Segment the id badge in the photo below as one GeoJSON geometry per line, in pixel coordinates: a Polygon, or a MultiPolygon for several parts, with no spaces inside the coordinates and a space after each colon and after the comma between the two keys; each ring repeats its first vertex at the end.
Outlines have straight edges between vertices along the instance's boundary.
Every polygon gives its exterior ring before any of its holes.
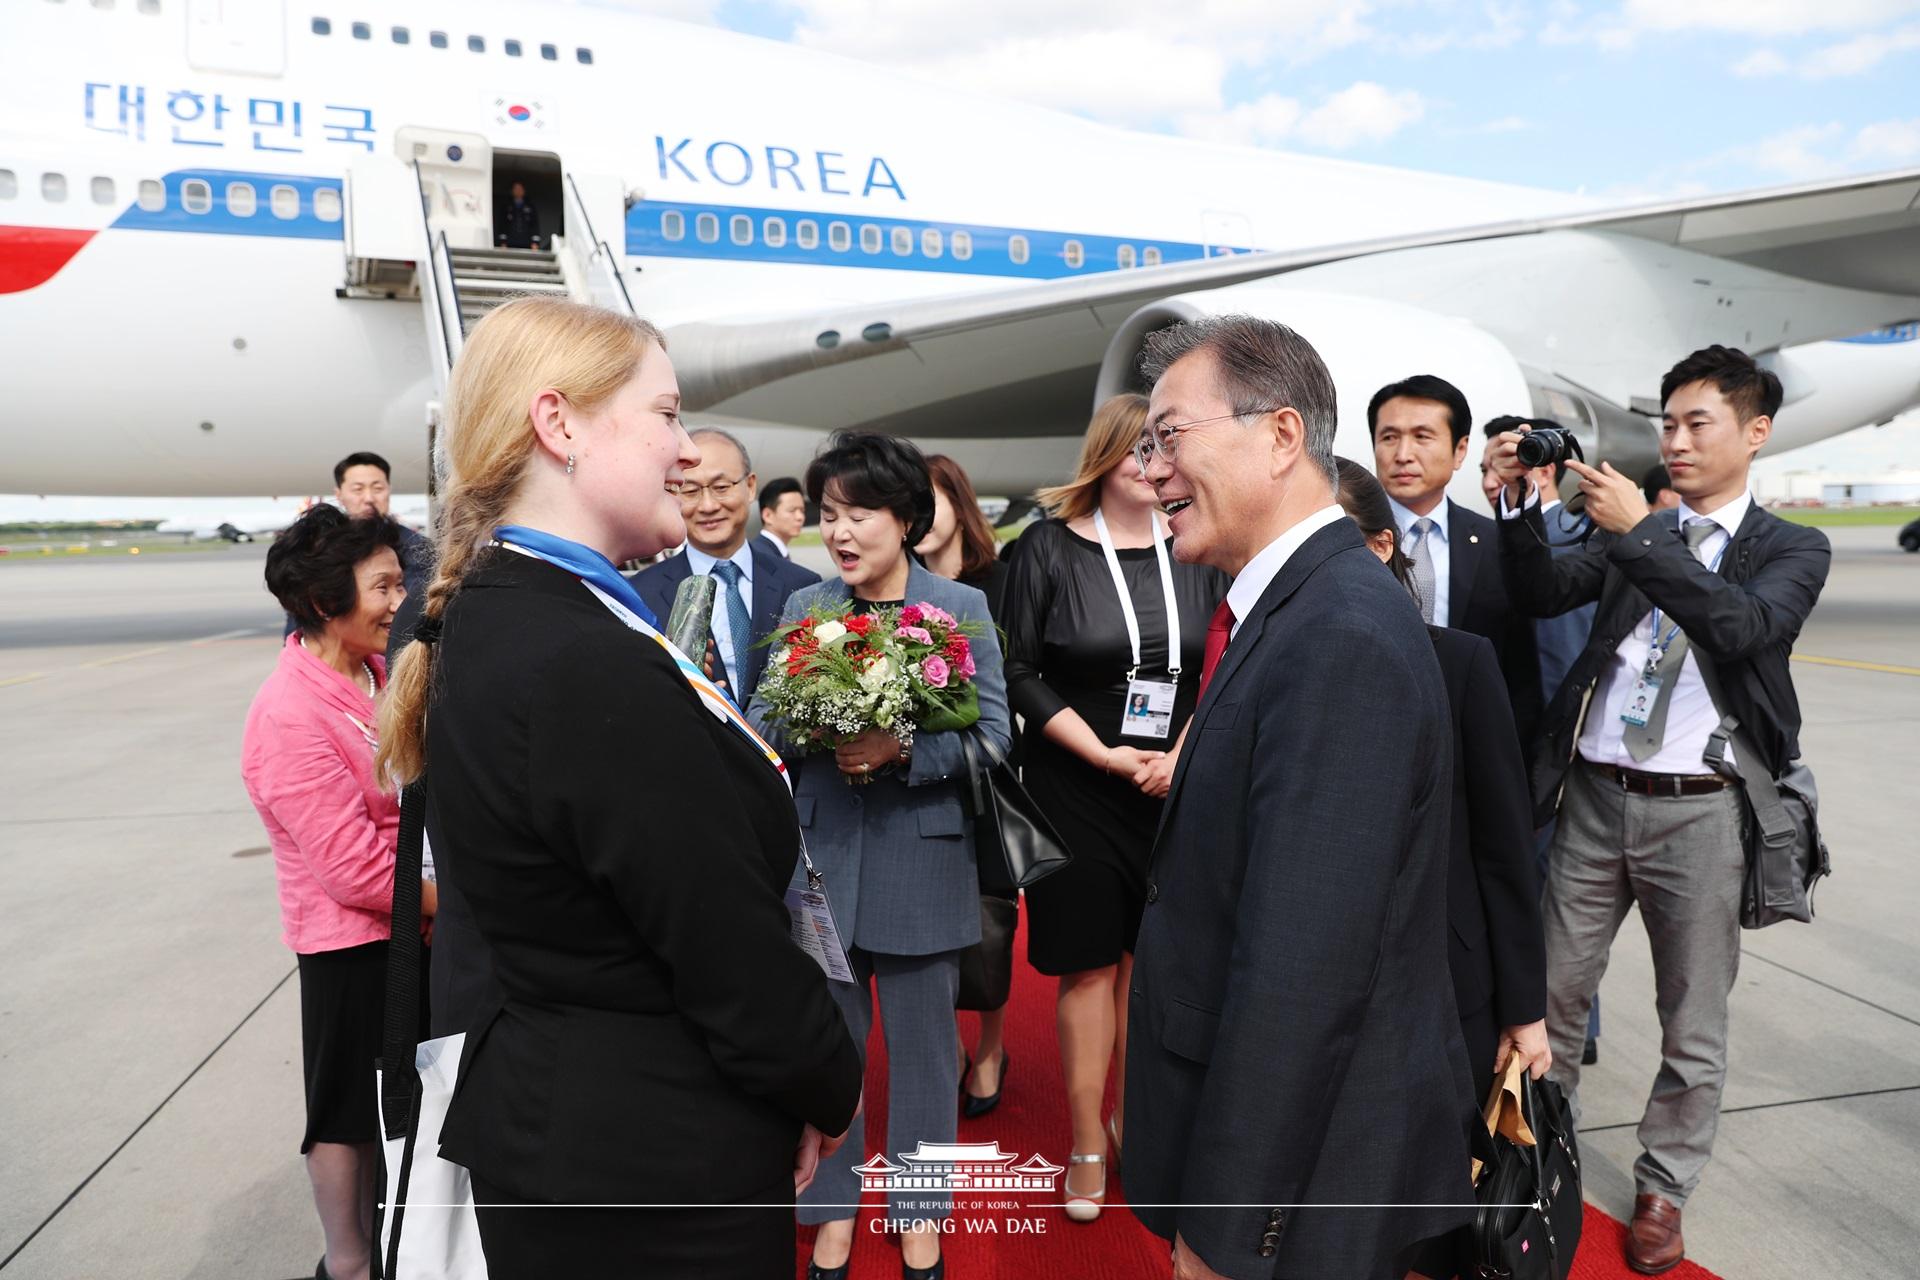
{"type": "Polygon", "coordinates": [[[805,875],[805,884],[791,884],[785,894],[793,941],[817,963],[831,980],[852,983],[855,979],[834,920],[822,877],[809,867],[805,875]]]}
{"type": "Polygon", "coordinates": [[[1129,681],[1120,733],[1126,736],[1164,740],[1170,737],[1172,719],[1177,690],[1176,683],[1134,679],[1129,681]]]}
{"type": "Polygon", "coordinates": [[[1663,682],[1662,676],[1643,672],[1631,690],[1619,717],[1625,724],[1638,728],[1646,728],[1663,682]]]}

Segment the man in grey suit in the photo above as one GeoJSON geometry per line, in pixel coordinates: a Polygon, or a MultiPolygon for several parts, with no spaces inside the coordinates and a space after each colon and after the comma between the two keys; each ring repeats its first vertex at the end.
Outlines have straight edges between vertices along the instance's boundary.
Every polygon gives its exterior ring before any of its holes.
{"type": "Polygon", "coordinates": [[[1469,1220],[1469,1079],[1450,977],[1446,935],[1452,731],[1443,678],[1417,608],[1334,502],[1335,387],[1317,352],[1288,327],[1229,315],[1173,327],[1149,338],[1142,368],[1154,385],[1141,461],[1169,514],[1178,558],[1214,565],[1235,578],[1209,632],[1200,700],[1170,789],[1152,861],[1129,1001],[1127,1193],[1144,1225],[1172,1242],[1177,1279],[1280,1277],[1401,1278],[1431,1241],[1469,1220]]]}

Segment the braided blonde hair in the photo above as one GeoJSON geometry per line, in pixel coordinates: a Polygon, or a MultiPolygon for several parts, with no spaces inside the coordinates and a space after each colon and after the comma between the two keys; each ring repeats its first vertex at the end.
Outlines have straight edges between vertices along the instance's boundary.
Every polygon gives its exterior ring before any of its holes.
{"type": "MultiPolygon", "coordinates": [[[[528,409],[535,395],[547,387],[559,391],[573,407],[589,414],[616,394],[633,376],[650,346],[665,346],[658,329],[636,318],[558,298],[528,297],[504,304],[484,317],[468,337],[450,376],[447,425],[442,440],[450,474],[437,522],[435,577],[429,586],[421,621],[441,619],[517,494],[526,475],[536,440],[528,409]]],[[[418,779],[426,769],[425,735],[437,646],[414,640],[402,650],[381,704],[376,769],[395,788],[418,779]]]]}

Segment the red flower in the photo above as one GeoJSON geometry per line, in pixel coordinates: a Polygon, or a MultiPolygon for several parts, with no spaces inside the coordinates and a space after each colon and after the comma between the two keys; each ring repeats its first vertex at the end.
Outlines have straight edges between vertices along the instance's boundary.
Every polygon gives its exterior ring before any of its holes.
{"type": "Polygon", "coordinates": [[[924,616],[918,605],[909,605],[902,610],[899,620],[899,626],[918,626],[923,624],[924,616]]]}
{"type": "Polygon", "coordinates": [[[948,662],[955,666],[963,665],[970,652],[970,644],[964,634],[956,632],[950,635],[943,649],[943,655],[948,662]]]}
{"type": "Polygon", "coordinates": [[[872,615],[862,614],[850,616],[845,620],[846,629],[853,634],[864,637],[868,634],[872,626],[872,615]]]}

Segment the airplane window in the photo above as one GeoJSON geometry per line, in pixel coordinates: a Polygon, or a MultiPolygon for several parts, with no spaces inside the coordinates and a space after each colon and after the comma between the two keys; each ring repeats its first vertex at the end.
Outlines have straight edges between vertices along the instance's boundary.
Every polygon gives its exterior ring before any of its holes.
{"type": "Polygon", "coordinates": [[[436,49],[446,49],[449,45],[447,33],[440,31],[431,31],[429,35],[430,46],[436,49]]]}
{"type": "Polygon", "coordinates": [[[784,246],[787,238],[787,229],[784,219],[779,217],[769,217],[764,220],[762,228],[764,243],[771,248],[779,248],[784,246]]]}
{"type": "Polygon", "coordinates": [[[863,252],[870,254],[877,254],[881,251],[883,238],[880,228],[870,224],[862,226],[860,230],[860,242],[863,252]]]}
{"type": "Polygon", "coordinates": [[[1028,262],[1030,253],[1028,240],[1025,236],[1016,234],[1009,238],[1008,249],[1010,260],[1017,265],[1022,265],[1028,262]]]}
{"type": "Polygon", "coordinates": [[[913,233],[906,227],[894,227],[891,234],[892,252],[897,256],[910,256],[913,250],[913,233]]]}
{"type": "Polygon", "coordinates": [[[469,51],[477,53],[485,53],[485,42],[484,37],[476,35],[470,35],[467,39],[467,46],[469,51]]]}
{"type": "Polygon", "coordinates": [[[116,185],[112,177],[96,176],[91,180],[91,193],[94,203],[102,205],[112,205],[115,201],[116,185]]]}
{"type": "Polygon", "coordinates": [[[543,43],[540,47],[540,52],[542,59],[550,62],[558,60],[558,52],[556,46],[549,43],[543,43]]]}
{"type": "Polygon", "coordinates": [[[317,35],[326,36],[331,33],[331,24],[329,19],[322,17],[314,17],[311,21],[312,32],[317,35]]]}
{"type": "Polygon", "coordinates": [[[299,193],[292,185],[278,184],[271,188],[269,200],[270,209],[274,217],[284,220],[292,220],[298,216],[299,208],[299,193]]]}
{"type": "Polygon", "coordinates": [[[576,56],[579,63],[585,65],[591,65],[593,62],[593,54],[590,48],[581,47],[576,49],[576,56]]]}
{"type": "Polygon", "coordinates": [[[161,181],[150,179],[139,180],[137,191],[137,202],[140,208],[149,212],[156,212],[164,209],[166,205],[165,189],[161,181]]]}
{"type": "Polygon", "coordinates": [[[973,252],[971,234],[963,230],[957,230],[952,233],[951,240],[952,253],[954,258],[961,261],[969,260],[973,252]]]}
{"type": "Polygon", "coordinates": [[[351,26],[351,34],[355,40],[368,40],[372,37],[370,24],[363,22],[353,22],[351,26]]]}
{"type": "Polygon", "coordinates": [[[921,250],[923,255],[930,258],[940,258],[943,253],[943,235],[938,229],[928,228],[921,232],[921,250]]]}
{"type": "Polygon", "coordinates": [[[324,222],[339,222],[342,216],[342,199],[340,191],[333,187],[323,187],[316,189],[314,196],[314,213],[317,219],[324,222]]]}
{"type": "Polygon", "coordinates": [[[522,47],[520,41],[513,39],[503,41],[503,48],[506,56],[518,58],[522,55],[522,47]]]}
{"type": "Polygon", "coordinates": [[[1077,269],[1084,265],[1085,257],[1084,248],[1080,241],[1069,239],[1064,246],[1064,256],[1066,264],[1069,268],[1077,269]]]}
{"type": "Polygon", "coordinates": [[[709,212],[704,212],[697,215],[695,226],[697,239],[704,243],[715,243],[719,237],[719,225],[717,215],[709,212]]]}
{"type": "Polygon", "coordinates": [[[847,252],[851,246],[851,229],[849,225],[843,222],[833,222],[828,225],[828,240],[830,248],[836,252],[847,252]]]}
{"type": "Polygon", "coordinates": [[[11,169],[0,169],[0,199],[12,199],[16,197],[18,187],[16,175],[11,169]]]}
{"type": "Polygon", "coordinates": [[[391,29],[391,37],[394,44],[401,45],[406,45],[410,43],[410,32],[407,27],[396,26],[391,29]]]}
{"type": "Polygon", "coordinates": [[[667,211],[662,214],[661,227],[663,238],[670,241],[681,241],[685,235],[685,224],[684,215],[678,211],[667,211]]]}
{"type": "Polygon", "coordinates": [[[1149,246],[1142,251],[1142,262],[1144,266],[1156,266],[1162,263],[1162,251],[1156,246],[1149,246]]]}
{"type": "Polygon", "coordinates": [[[799,247],[806,250],[812,250],[818,247],[819,239],[818,224],[811,219],[804,219],[797,222],[796,227],[796,239],[799,247]]]}
{"type": "Polygon", "coordinates": [[[187,213],[198,215],[207,213],[211,209],[212,201],[210,184],[203,180],[187,180],[181,187],[182,206],[187,213]]]}
{"type": "Polygon", "coordinates": [[[45,173],[42,177],[41,190],[43,199],[51,203],[65,202],[67,195],[67,187],[64,175],[56,173],[45,173]]]}
{"type": "Polygon", "coordinates": [[[225,192],[225,200],[227,212],[235,217],[250,217],[256,212],[257,200],[255,189],[249,182],[234,182],[227,185],[225,192]]]}
{"type": "Polygon", "coordinates": [[[746,245],[752,243],[753,235],[752,219],[748,215],[736,214],[730,218],[730,237],[733,243],[739,245],[746,245]]]}
{"type": "Polygon", "coordinates": [[[1133,245],[1124,244],[1118,247],[1116,254],[1117,264],[1120,269],[1130,269],[1136,265],[1136,251],[1133,245]]]}

